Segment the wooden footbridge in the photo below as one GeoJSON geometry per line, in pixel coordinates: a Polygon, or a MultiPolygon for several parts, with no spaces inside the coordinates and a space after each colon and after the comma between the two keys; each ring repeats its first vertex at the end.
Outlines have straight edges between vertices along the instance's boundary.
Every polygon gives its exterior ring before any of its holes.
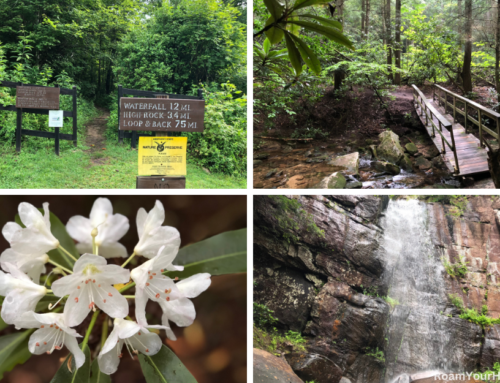
{"type": "Polygon", "coordinates": [[[416,86],[412,84],[415,109],[447,166],[455,176],[461,176],[472,175],[489,171],[487,151],[492,149],[485,137],[485,133],[498,140],[500,135],[500,114],[486,108],[481,105],[456,94],[438,85],[433,86],[433,99],[429,101],[416,86]],[[469,132],[474,125],[479,128],[479,139],[469,132]],[[495,125],[495,132],[485,125],[487,119],[495,125]],[[457,113],[463,117],[465,128],[457,120],[457,113]]]}

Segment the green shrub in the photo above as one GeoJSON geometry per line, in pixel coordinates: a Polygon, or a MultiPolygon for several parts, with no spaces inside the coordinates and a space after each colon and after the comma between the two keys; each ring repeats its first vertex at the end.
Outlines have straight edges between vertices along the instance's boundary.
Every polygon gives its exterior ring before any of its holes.
{"type": "Polygon", "coordinates": [[[460,259],[458,263],[452,264],[449,262],[443,257],[442,256],[442,261],[446,271],[450,276],[457,278],[461,278],[465,277],[468,271],[467,266],[468,262],[465,261],[465,257],[461,256],[459,257],[460,259]]]}
{"type": "Polygon", "coordinates": [[[254,301],[253,306],[253,313],[254,323],[257,327],[261,328],[265,328],[273,325],[278,322],[277,318],[273,317],[274,311],[269,309],[266,305],[260,304],[254,301]]]}

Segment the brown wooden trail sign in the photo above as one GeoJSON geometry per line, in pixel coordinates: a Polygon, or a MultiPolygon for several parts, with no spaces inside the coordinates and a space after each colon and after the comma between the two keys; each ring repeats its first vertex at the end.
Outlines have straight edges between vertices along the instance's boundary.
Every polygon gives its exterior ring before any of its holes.
{"type": "MultiPolygon", "coordinates": [[[[203,89],[197,89],[197,96],[180,95],[178,94],[164,93],[156,91],[148,91],[124,88],[120,85],[118,85],[118,126],[121,127],[121,99],[127,96],[133,96],[126,98],[132,100],[138,98],[158,98],[165,99],[188,100],[203,100],[203,89]]],[[[154,136],[154,132],[147,133],[136,130],[123,130],[119,128],[118,131],[118,139],[119,143],[122,143],[124,138],[131,138],[131,147],[136,148],[138,137],[143,136],[154,136]]],[[[160,135],[168,136],[180,134],[173,131],[163,131],[160,135]]]]}
{"type": "Polygon", "coordinates": [[[174,99],[158,98],[128,98],[124,97],[120,99],[120,130],[147,131],[170,132],[202,132],[204,129],[204,116],[205,100],[199,100],[174,99]]]}
{"type": "Polygon", "coordinates": [[[54,139],[55,143],[55,153],[59,156],[59,148],[60,140],[64,140],[73,141],[75,148],[77,145],[77,89],[74,85],[72,89],[60,88],[56,85],[55,87],[48,87],[30,84],[25,85],[19,82],[4,81],[0,81],[0,87],[16,88],[16,95],[22,99],[19,100],[16,96],[16,105],[0,105],[0,110],[17,112],[16,127],[16,151],[21,152],[21,137],[25,135],[50,139],[54,139]],[[63,111],[63,117],[68,117],[72,118],[72,134],[68,134],[60,133],[60,128],[55,127],[54,132],[22,129],[22,125],[23,113],[48,115],[50,110],[59,110],[59,95],[68,95],[72,96],[72,109],[68,111],[63,111]],[[45,95],[47,95],[50,100],[48,104],[46,101],[34,100],[45,95]],[[57,93],[57,105],[56,107],[54,95],[57,93]],[[34,89],[26,91],[20,88],[32,88],[34,89]],[[21,107],[16,106],[21,104],[21,107]],[[48,107],[55,107],[49,109],[48,107]]]}
{"type": "Polygon", "coordinates": [[[60,94],[60,88],[25,86],[16,86],[16,108],[46,109],[51,110],[59,110],[60,94]]]}

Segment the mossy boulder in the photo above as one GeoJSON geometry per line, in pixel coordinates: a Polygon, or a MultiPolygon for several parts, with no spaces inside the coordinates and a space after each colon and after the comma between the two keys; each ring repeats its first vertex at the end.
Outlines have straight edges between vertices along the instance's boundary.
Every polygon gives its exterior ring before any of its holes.
{"type": "Polygon", "coordinates": [[[403,169],[408,172],[414,172],[413,166],[410,158],[406,153],[402,158],[399,164],[399,166],[403,169]]]}
{"type": "Polygon", "coordinates": [[[380,143],[377,149],[377,158],[396,164],[398,163],[404,155],[404,151],[400,143],[398,135],[391,131],[384,131],[379,135],[380,143]]]}
{"type": "Polygon", "coordinates": [[[355,175],[359,173],[359,154],[360,153],[357,152],[337,157],[328,162],[327,164],[333,166],[338,167],[343,169],[343,173],[347,175],[355,175]]]}
{"type": "Polygon", "coordinates": [[[405,146],[406,151],[411,155],[413,155],[417,153],[418,151],[418,149],[415,144],[410,142],[411,143],[407,143],[405,146]]]}
{"type": "Polygon", "coordinates": [[[400,167],[396,165],[389,162],[383,161],[377,161],[373,163],[373,164],[376,170],[380,172],[385,172],[389,173],[393,175],[396,175],[400,173],[400,167]]]}
{"type": "Polygon", "coordinates": [[[318,183],[311,188],[318,189],[344,189],[347,183],[345,178],[340,172],[336,172],[331,174],[331,175],[324,178],[318,183]]]}

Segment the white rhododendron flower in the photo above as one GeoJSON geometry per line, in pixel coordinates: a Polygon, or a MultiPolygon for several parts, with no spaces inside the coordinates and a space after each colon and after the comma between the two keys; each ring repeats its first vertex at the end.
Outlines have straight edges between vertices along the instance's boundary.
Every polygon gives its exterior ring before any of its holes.
{"type": "Polygon", "coordinates": [[[80,253],[92,253],[93,249],[92,244],[93,239],[91,235],[93,229],[97,229],[98,234],[95,238],[95,243],[98,248],[99,255],[106,258],[119,257],[127,257],[127,252],[126,247],[117,242],[127,233],[129,226],[129,220],[124,216],[120,214],[113,214],[113,208],[109,199],[105,198],[98,198],[94,203],[88,219],[79,215],[71,217],[67,224],[66,228],[71,237],[79,242],[76,246],[80,253]]]}
{"type": "Polygon", "coordinates": [[[74,356],[77,369],[82,366],[85,360],[85,356],[82,350],[80,349],[76,338],[81,336],[75,330],[70,328],[66,325],[64,315],[55,313],[39,314],[30,311],[24,313],[15,323],[16,328],[39,328],[31,335],[28,346],[30,352],[37,355],[45,353],[50,354],[55,350],[59,350],[65,346],[74,356]]]}
{"type": "MultiPolygon", "coordinates": [[[[52,353],[65,347],[72,353],[77,369],[84,365],[86,356],[80,347],[85,348],[99,317],[103,322],[103,333],[110,319],[114,319],[114,326],[98,357],[99,369],[106,374],[111,374],[117,371],[124,344],[130,354],[156,355],[160,350],[163,342],[158,334],[147,329],[164,330],[168,338],[175,340],[175,336],[169,325],[170,320],[183,327],[193,324],[196,314],[194,306],[190,299],[199,295],[211,285],[211,276],[207,273],[197,274],[178,282],[162,273],[183,271],[185,267],[172,264],[182,243],[177,229],[162,225],[165,219],[165,212],[162,203],[157,200],[154,207],[148,214],[142,207],[137,214],[137,223],[139,239],[133,253],[120,266],[108,263],[107,258],[127,257],[127,249],[119,242],[129,229],[129,221],[125,216],[113,213],[112,203],[106,198],[97,198],[94,203],[88,219],[79,215],[71,217],[66,226],[67,233],[77,241],[77,249],[84,255],[73,254],[62,246],[51,232],[50,215],[47,202],[43,204],[44,214],[28,203],[20,203],[19,216],[25,227],[14,222],[9,222],[2,228],[2,234],[12,247],[0,254],[0,266],[5,272],[0,270],[0,295],[5,296],[1,309],[1,318],[8,324],[14,324],[17,329],[35,329],[28,342],[29,351],[34,354],[52,353]],[[148,300],[158,302],[163,311],[162,325],[148,325],[146,317],[146,307],[148,300]],[[91,311],[95,312],[85,332],[83,344],[79,345],[76,337],[83,337],[72,327],[80,325],[91,311]],[[131,271],[124,267],[139,255],[150,258],[131,271]],[[119,287],[114,285],[129,283],[131,276],[135,283],[135,295],[122,295],[118,289],[125,291],[134,285],[119,287]],[[52,258],[52,249],[58,249],[68,262],[62,266],[52,258]],[[135,321],[123,319],[129,314],[128,299],[135,299],[135,321]],[[42,279],[52,290],[38,284],[47,262],[54,268],[42,279]],[[51,302],[61,298],[56,302],[40,308],[39,302],[47,293],[51,302]],[[43,311],[52,310],[64,312],[35,313],[37,306],[43,311]]],[[[60,368],[70,368],[65,365],[60,368]]]]}
{"type": "Polygon", "coordinates": [[[145,310],[148,299],[158,302],[163,301],[172,301],[179,298],[181,294],[173,280],[163,275],[163,271],[182,271],[184,267],[172,265],[172,262],[177,255],[179,244],[175,239],[171,244],[161,247],[158,252],[157,256],[131,271],[131,277],[136,284],[136,293],[135,297],[136,303],[136,318],[139,324],[143,325],[146,323],[145,310]]]}
{"type": "MultiPolygon", "coordinates": [[[[154,355],[159,352],[162,346],[162,342],[159,336],[155,333],[150,332],[144,327],[135,322],[121,319],[115,319],[113,329],[106,341],[98,357],[98,363],[101,371],[108,375],[116,372],[121,358],[123,345],[125,345],[131,356],[140,352],[147,355],[154,355]]],[[[158,326],[149,326],[152,327],[160,327],[158,326]]]]}
{"type": "Polygon", "coordinates": [[[180,247],[180,234],[176,228],[168,226],[161,226],[165,219],[165,212],[162,203],[157,200],[153,209],[148,214],[144,208],[140,208],[137,214],[136,221],[139,239],[138,243],[134,249],[134,254],[144,256],[148,258],[152,258],[156,256],[160,248],[167,243],[178,240],[180,247]]]}
{"type": "Polygon", "coordinates": [[[34,311],[38,302],[47,292],[46,288],[35,283],[24,273],[18,269],[15,265],[8,263],[3,263],[2,267],[11,274],[0,271],[0,295],[5,296],[2,306],[1,314],[2,319],[8,324],[13,324],[17,318],[27,311],[34,311]]]}
{"type": "Polygon", "coordinates": [[[66,317],[66,321],[69,326],[75,326],[80,324],[91,310],[95,310],[96,306],[113,318],[123,318],[128,314],[129,308],[126,299],[111,285],[125,283],[129,282],[130,271],[115,265],[107,265],[106,258],[91,254],[83,254],[75,264],[73,269],[74,273],[64,277],[56,281],[52,284],[52,290],[56,296],[63,297],[70,294],[64,308],[64,313],[66,317]]]}
{"type": "MultiPolygon", "coordinates": [[[[0,264],[6,263],[10,263],[14,265],[29,276],[35,283],[39,283],[40,275],[45,272],[45,263],[48,262],[49,258],[47,254],[38,252],[36,253],[19,253],[10,248],[4,251],[0,256],[0,264]]],[[[9,222],[2,228],[2,233],[5,239],[11,244],[15,233],[23,229],[21,226],[14,222],[9,222]]]]}
{"type": "Polygon", "coordinates": [[[189,326],[193,323],[196,316],[194,305],[189,298],[195,298],[207,289],[211,283],[211,275],[207,273],[200,273],[187,278],[177,283],[176,286],[184,297],[172,301],[160,300],[159,303],[163,310],[162,323],[165,326],[169,327],[169,321],[173,321],[178,327],[185,327],[189,326]]]}
{"type": "Polygon", "coordinates": [[[51,232],[50,213],[48,207],[48,203],[43,203],[44,215],[31,204],[22,202],[18,208],[20,219],[26,228],[22,228],[14,232],[11,239],[11,246],[14,251],[18,253],[29,254],[43,254],[60,246],[59,241],[55,238],[51,232]]]}

